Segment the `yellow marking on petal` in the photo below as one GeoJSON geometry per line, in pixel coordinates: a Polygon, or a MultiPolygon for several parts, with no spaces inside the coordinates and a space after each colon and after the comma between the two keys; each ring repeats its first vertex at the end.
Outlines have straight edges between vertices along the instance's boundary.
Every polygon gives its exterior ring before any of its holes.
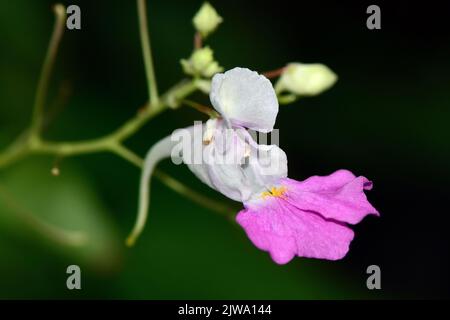
{"type": "Polygon", "coordinates": [[[248,158],[251,154],[251,149],[249,145],[247,143],[245,146],[244,153],[244,157],[248,158]]]}
{"type": "Polygon", "coordinates": [[[285,186],[280,186],[282,187],[273,187],[269,190],[271,191],[265,191],[261,193],[261,196],[264,200],[266,197],[278,197],[282,198],[286,197],[284,195],[287,189],[285,186]]]}

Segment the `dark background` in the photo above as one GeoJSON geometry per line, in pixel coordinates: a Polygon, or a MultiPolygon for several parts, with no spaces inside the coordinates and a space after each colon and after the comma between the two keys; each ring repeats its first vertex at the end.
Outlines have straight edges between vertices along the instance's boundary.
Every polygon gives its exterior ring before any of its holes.
{"type": "MultiPolygon", "coordinates": [[[[281,107],[276,126],[280,129],[280,141],[289,158],[289,177],[299,180],[318,174],[323,176],[343,167],[374,181],[374,189],[367,194],[371,202],[381,213],[381,218],[369,217],[355,227],[356,237],[347,256],[339,262],[297,259],[285,266],[274,265],[267,254],[256,249],[234,223],[182,197],[154,180],[150,221],[137,246],[128,251],[121,244],[134,220],[139,172],[124,161],[106,153],[66,159],[61,163],[61,177],[50,177],[53,157],[31,157],[0,171],[0,184],[34,214],[39,214],[63,226],[84,226],[99,238],[91,248],[73,249],[42,240],[34,230],[0,203],[0,298],[155,298],[162,299],[233,298],[273,299],[336,298],[450,298],[450,268],[448,189],[450,178],[449,122],[450,118],[450,58],[449,7],[437,1],[413,2],[288,1],[211,1],[225,21],[208,42],[224,69],[241,66],[262,72],[280,67],[292,61],[325,63],[338,74],[339,80],[333,88],[322,95],[281,107]],[[74,293],[65,288],[65,268],[70,264],[79,264],[83,271],[83,290],[74,293]],[[369,291],[366,287],[366,267],[372,264],[380,265],[382,275],[382,291],[369,291]],[[381,6],[382,30],[366,29],[366,9],[371,3],[381,6]]],[[[98,1],[63,1],[66,5],[79,4],[82,12],[82,31],[66,31],[53,76],[49,102],[64,87],[69,94],[63,109],[44,135],[52,140],[75,140],[95,137],[111,131],[130,117],[146,102],[146,88],[134,1],[98,1]]],[[[37,80],[52,28],[51,1],[3,1],[0,6],[0,147],[6,146],[28,123],[37,80]]],[[[149,1],[148,11],[159,89],[164,91],[183,76],[178,61],[191,53],[193,29],[191,20],[202,1],[149,1]]],[[[156,141],[176,128],[190,125],[194,119],[206,119],[193,110],[182,108],[175,112],[168,111],[150,123],[128,142],[128,146],[142,155],[156,141]]],[[[197,181],[187,169],[167,162],[160,165],[164,170],[196,189],[217,199],[226,200],[197,181]]],[[[197,93],[192,99],[208,104],[206,96],[197,93]]]]}

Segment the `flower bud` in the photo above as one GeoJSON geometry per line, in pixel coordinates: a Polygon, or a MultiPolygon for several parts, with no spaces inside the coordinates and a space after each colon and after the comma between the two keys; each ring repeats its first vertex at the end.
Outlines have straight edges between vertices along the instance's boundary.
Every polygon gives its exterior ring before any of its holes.
{"type": "Polygon", "coordinates": [[[213,55],[213,51],[208,47],[203,48],[195,50],[189,59],[182,59],[180,62],[185,73],[194,76],[200,76],[210,78],[216,73],[223,71],[223,69],[214,59],[213,55]]]}
{"type": "Polygon", "coordinates": [[[318,63],[314,64],[290,63],[286,68],[281,76],[275,86],[276,92],[279,93],[283,91],[287,91],[299,96],[315,96],[330,88],[337,80],[337,75],[330,69],[326,66],[318,63]]]}
{"type": "Polygon", "coordinates": [[[196,84],[197,89],[206,94],[209,95],[209,94],[211,90],[211,81],[207,80],[199,79],[195,82],[196,84]]]}
{"type": "Polygon", "coordinates": [[[205,2],[196,14],[193,19],[193,23],[197,31],[201,34],[204,39],[217,28],[217,27],[223,20],[222,18],[217,12],[208,2],[205,2]]]}

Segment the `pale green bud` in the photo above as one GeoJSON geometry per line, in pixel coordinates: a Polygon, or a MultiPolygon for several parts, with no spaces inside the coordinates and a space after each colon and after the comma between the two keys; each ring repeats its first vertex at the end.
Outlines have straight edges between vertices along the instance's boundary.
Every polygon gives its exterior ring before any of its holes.
{"type": "Polygon", "coordinates": [[[203,70],[202,75],[205,77],[209,78],[213,76],[215,74],[223,71],[223,67],[219,66],[218,62],[214,61],[211,63],[203,70]]]}
{"type": "Polygon", "coordinates": [[[197,89],[198,89],[204,93],[207,94],[209,94],[211,90],[211,81],[209,80],[199,79],[195,82],[197,89]]]}
{"type": "Polygon", "coordinates": [[[185,59],[181,59],[180,62],[181,65],[184,72],[185,73],[189,75],[194,75],[194,71],[191,65],[189,60],[185,59]]]}
{"type": "Polygon", "coordinates": [[[315,96],[330,88],[337,80],[337,75],[330,69],[326,66],[318,63],[315,64],[289,63],[277,82],[275,86],[276,92],[279,93],[283,91],[287,91],[295,94],[299,96],[315,96]]]}
{"type": "Polygon", "coordinates": [[[216,73],[223,71],[223,69],[214,59],[213,55],[213,51],[208,47],[203,47],[205,48],[196,49],[193,53],[189,59],[182,59],[180,62],[185,73],[194,76],[200,76],[210,78],[216,73]]]}
{"type": "Polygon", "coordinates": [[[206,47],[195,50],[191,56],[191,62],[194,69],[195,70],[201,71],[207,68],[209,64],[211,64],[214,60],[213,55],[213,51],[207,45],[206,47]]]}
{"type": "Polygon", "coordinates": [[[197,31],[201,34],[203,38],[206,38],[209,34],[213,32],[223,20],[221,16],[217,12],[208,2],[204,2],[202,6],[196,14],[193,19],[193,23],[197,31]]]}

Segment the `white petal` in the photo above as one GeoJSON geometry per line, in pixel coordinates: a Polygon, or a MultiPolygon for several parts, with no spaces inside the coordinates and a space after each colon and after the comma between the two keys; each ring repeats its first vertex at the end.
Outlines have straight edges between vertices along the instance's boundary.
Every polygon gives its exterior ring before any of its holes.
{"type": "Polygon", "coordinates": [[[263,132],[269,132],[273,130],[278,110],[278,102],[276,94],[270,81],[263,76],[246,68],[235,68],[223,73],[217,74],[213,76],[210,96],[211,102],[215,109],[226,119],[236,126],[242,126],[251,129],[263,132]]]}
{"type": "MultiPolygon", "coordinates": [[[[287,161],[285,153],[279,148],[275,146],[258,145],[244,129],[234,130],[228,129],[223,121],[215,121],[215,128],[213,136],[208,145],[202,144],[203,163],[199,164],[193,164],[188,158],[184,159],[190,170],[204,183],[231,199],[241,202],[249,200],[276,183],[281,178],[287,176],[287,161]]],[[[204,128],[208,127],[208,131],[212,130],[209,122],[204,128]]],[[[191,143],[198,146],[198,143],[191,143]]],[[[197,149],[193,152],[200,152],[197,149]]]]}

